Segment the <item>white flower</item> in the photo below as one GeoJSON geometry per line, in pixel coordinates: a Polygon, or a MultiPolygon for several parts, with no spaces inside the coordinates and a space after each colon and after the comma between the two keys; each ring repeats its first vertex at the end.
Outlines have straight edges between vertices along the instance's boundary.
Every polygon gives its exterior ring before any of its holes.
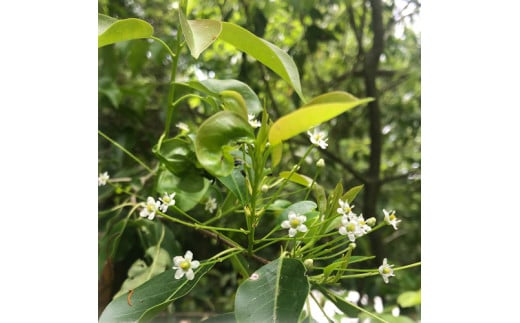
{"type": "Polygon", "coordinates": [[[320,129],[315,128],[312,133],[308,130],[307,133],[310,137],[310,139],[311,143],[323,149],[326,149],[328,145],[326,136],[327,134],[326,133],[319,130],[320,129]]]}
{"type": "Polygon", "coordinates": [[[190,129],[189,128],[187,124],[182,122],[178,122],[176,125],[176,127],[183,131],[188,132],[189,132],[190,129]]]}
{"type": "Polygon", "coordinates": [[[288,220],[286,220],[282,222],[281,227],[285,229],[289,229],[289,237],[294,237],[298,231],[303,232],[307,232],[307,228],[305,224],[304,223],[306,220],[306,216],[302,215],[299,215],[293,211],[290,211],[288,215],[288,220]]]}
{"type": "Polygon", "coordinates": [[[351,242],[355,242],[356,237],[359,237],[363,235],[363,231],[361,229],[356,217],[349,217],[345,215],[342,218],[342,224],[338,230],[341,235],[347,235],[349,239],[351,242]]]}
{"type": "Polygon", "coordinates": [[[387,224],[392,225],[395,230],[397,230],[397,224],[402,221],[398,219],[397,218],[395,215],[395,211],[393,210],[389,212],[384,209],[383,210],[384,216],[384,220],[387,224]]]}
{"type": "Polygon", "coordinates": [[[105,173],[100,174],[98,178],[98,186],[102,186],[106,185],[106,184],[110,177],[108,174],[108,172],[103,172],[105,173]]]}
{"type": "Polygon", "coordinates": [[[360,229],[363,233],[363,235],[367,233],[372,230],[371,226],[368,225],[367,221],[365,221],[362,214],[360,214],[357,218],[358,224],[360,229]]]}
{"type": "Polygon", "coordinates": [[[353,206],[349,205],[348,200],[342,201],[344,200],[339,199],[338,203],[339,201],[340,208],[337,209],[337,213],[344,215],[349,216],[353,214],[352,209],[356,206],[352,205],[353,206]]]}
{"type": "Polygon", "coordinates": [[[143,208],[140,212],[140,216],[143,217],[148,217],[149,220],[153,220],[155,216],[155,214],[157,210],[160,206],[160,202],[159,201],[155,201],[153,197],[148,197],[146,203],[142,203],[143,208]]]}
{"type": "Polygon", "coordinates": [[[174,198],[176,194],[175,192],[169,195],[165,192],[162,198],[159,198],[159,200],[163,203],[159,206],[159,210],[160,210],[164,213],[166,213],[169,206],[171,205],[175,205],[175,200],[174,198]]]}
{"type": "Polygon", "coordinates": [[[387,258],[384,258],[383,263],[379,268],[379,272],[382,276],[385,283],[388,283],[389,281],[389,277],[394,276],[395,276],[393,272],[394,272],[392,268],[391,267],[395,265],[388,265],[387,262],[387,258]]]}
{"type": "Polygon", "coordinates": [[[257,128],[261,126],[261,122],[260,122],[256,119],[254,114],[248,114],[248,121],[250,125],[254,128],[257,128]]]}
{"type": "Polygon", "coordinates": [[[185,254],[184,257],[180,256],[176,256],[173,258],[174,266],[171,268],[176,269],[175,279],[179,279],[186,275],[187,280],[193,280],[194,276],[193,268],[194,270],[201,264],[196,260],[192,260],[193,256],[192,252],[188,250],[185,254]]]}
{"type": "Polygon", "coordinates": [[[209,213],[213,213],[215,209],[216,209],[218,205],[215,198],[213,197],[209,197],[205,204],[205,210],[209,212],[209,213]]]}

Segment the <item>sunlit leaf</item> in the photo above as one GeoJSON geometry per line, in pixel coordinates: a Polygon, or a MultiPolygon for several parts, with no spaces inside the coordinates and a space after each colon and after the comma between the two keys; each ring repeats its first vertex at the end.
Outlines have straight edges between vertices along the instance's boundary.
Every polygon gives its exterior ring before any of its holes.
{"type": "Polygon", "coordinates": [[[294,111],[282,117],[274,122],[270,129],[269,136],[269,142],[275,146],[286,140],[295,136],[335,117],[359,105],[372,101],[373,99],[369,98],[363,99],[358,99],[345,92],[331,92],[315,98],[305,105],[294,111]]]}
{"type": "Polygon", "coordinates": [[[98,14],[98,48],[118,42],[136,39],[147,38],[153,35],[153,27],[145,21],[135,18],[123,19],[119,20],[102,14],[98,14]]]}
{"type": "Polygon", "coordinates": [[[197,59],[201,53],[217,39],[222,29],[221,21],[211,20],[187,20],[182,10],[179,10],[179,15],[181,28],[192,56],[197,59]]]}
{"type": "Polygon", "coordinates": [[[99,320],[100,323],[127,322],[144,322],[148,321],[164,309],[173,301],[185,295],[194,288],[201,278],[212,268],[213,264],[205,265],[204,264],[195,270],[195,276],[193,280],[188,280],[184,277],[180,279],[174,279],[175,270],[168,270],[154,277],[140,286],[136,288],[131,292],[126,293],[110,302],[103,312],[99,320]]]}
{"type": "Polygon", "coordinates": [[[232,171],[234,167],[234,159],[230,152],[235,148],[237,142],[254,140],[254,136],[252,128],[247,121],[237,114],[231,111],[221,111],[212,116],[202,123],[198,130],[195,142],[195,149],[198,160],[203,167],[211,174],[217,177],[222,176],[228,176],[232,171]]]}
{"type": "Polygon", "coordinates": [[[227,42],[242,51],[253,57],[271,69],[283,79],[290,84],[303,101],[303,96],[300,81],[299,72],[292,58],[285,52],[273,44],[257,36],[245,29],[235,24],[227,22],[222,22],[222,29],[219,38],[227,42]]]}
{"type": "Polygon", "coordinates": [[[342,197],[342,200],[345,201],[345,200],[348,201],[349,204],[351,204],[361,190],[363,189],[364,185],[359,185],[354,187],[353,187],[346,192],[342,197]]]}
{"type": "Polygon", "coordinates": [[[259,269],[240,285],[237,291],[235,301],[235,314],[237,322],[275,322],[286,323],[297,322],[308,294],[309,292],[309,283],[305,272],[305,268],[303,264],[300,260],[288,258],[284,258],[275,260],[259,269]]]}

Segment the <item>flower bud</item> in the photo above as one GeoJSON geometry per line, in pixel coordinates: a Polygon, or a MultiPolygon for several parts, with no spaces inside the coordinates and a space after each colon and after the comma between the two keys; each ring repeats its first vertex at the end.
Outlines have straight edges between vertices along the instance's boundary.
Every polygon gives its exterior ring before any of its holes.
{"type": "Polygon", "coordinates": [[[317,161],[316,166],[321,168],[325,166],[325,163],[323,158],[321,158],[317,161]]]}
{"type": "Polygon", "coordinates": [[[365,221],[368,226],[373,227],[374,227],[376,223],[376,219],[375,217],[371,217],[369,218],[365,221]]]}
{"type": "Polygon", "coordinates": [[[357,247],[356,243],[350,243],[349,246],[349,248],[353,250],[354,249],[357,247]]]}
{"type": "Polygon", "coordinates": [[[263,186],[262,184],[261,191],[265,193],[266,192],[269,190],[269,186],[265,184],[263,186]]]}
{"type": "Polygon", "coordinates": [[[307,269],[311,269],[313,266],[313,259],[305,259],[304,261],[304,265],[307,269]]]}

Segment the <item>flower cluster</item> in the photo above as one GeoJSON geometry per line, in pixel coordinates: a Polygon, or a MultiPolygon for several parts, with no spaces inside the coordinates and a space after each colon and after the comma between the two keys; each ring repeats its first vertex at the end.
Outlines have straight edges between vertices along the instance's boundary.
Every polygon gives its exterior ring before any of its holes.
{"type": "Polygon", "coordinates": [[[209,212],[209,213],[213,213],[218,206],[216,199],[213,197],[209,197],[205,204],[205,210],[209,212]]]}
{"type": "Polygon", "coordinates": [[[338,230],[341,235],[347,235],[351,242],[355,242],[355,239],[360,237],[364,235],[369,232],[373,228],[368,224],[375,225],[375,219],[372,218],[365,220],[362,214],[357,215],[351,210],[355,207],[350,205],[347,200],[344,201],[340,199],[339,202],[339,207],[336,212],[342,215],[341,221],[341,225],[338,230]]]}
{"type": "Polygon", "coordinates": [[[148,197],[146,202],[140,203],[143,208],[140,212],[140,217],[146,217],[150,220],[153,220],[156,214],[157,210],[159,210],[164,213],[166,213],[169,206],[175,205],[175,197],[176,193],[175,192],[171,194],[164,193],[163,197],[158,199],[157,201],[152,197],[148,197]]]}

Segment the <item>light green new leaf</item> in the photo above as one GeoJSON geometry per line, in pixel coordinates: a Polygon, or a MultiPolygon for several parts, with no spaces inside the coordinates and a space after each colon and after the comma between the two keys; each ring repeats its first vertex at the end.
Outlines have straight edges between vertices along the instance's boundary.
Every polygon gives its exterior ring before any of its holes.
{"type": "Polygon", "coordinates": [[[269,134],[269,141],[271,145],[276,146],[282,142],[333,118],[359,105],[372,101],[372,98],[358,99],[346,92],[331,92],[317,97],[298,109],[280,118],[271,126],[269,134]]]}
{"type": "Polygon", "coordinates": [[[102,14],[98,14],[98,48],[118,42],[136,39],[147,38],[151,37],[154,31],[153,27],[145,21],[135,18],[123,19],[119,20],[102,14]]]}
{"type": "Polygon", "coordinates": [[[243,119],[240,115],[231,111],[220,111],[203,122],[198,130],[195,142],[195,149],[198,160],[203,167],[211,174],[217,177],[222,177],[230,175],[234,167],[234,159],[230,152],[234,149],[234,145],[238,142],[250,141],[254,139],[254,134],[252,128],[247,121],[243,119]]]}
{"type": "Polygon", "coordinates": [[[282,171],[284,172],[280,172],[279,176],[282,178],[288,179],[290,181],[303,186],[306,187],[310,187],[313,181],[313,179],[307,176],[294,172],[293,171],[292,176],[290,171],[282,171]]]}
{"type": "Polygon", "coordinates": [[[421,290],[417,290],[419,291],[408,291],[404,292],[398,296],[397,301],[400,306],[404,308],[409,307],[410,307],[421,304],[421,290]]]}
{"type": "Polygon", "coordinates": [[[355,186],[350,189],[342,196],[342,200],[345,201],[345,200],[348,201],[349,204],[351,204],[361,190],[363,189],[364,185],[357,185],[359,186],[355,186]]]}
{"type": "Polygon", "coordinates": [[[226,22],[222,22],[222,29],[219,38],[227,42],[242,51],[253,57],[272,70],[292,86],[301,99],[304,100],[301,87],[299,73],[297,68],[292,58],[285,52],[273,44],[263,39],[256,36],[247,30],[235,24],[226,22]]]}
{"type": "Polygon", "coordinates": [[[134,289],[132,293],[127,293],[117,298],[110,302],[103,312],[98,323],[129,322],[147,322],[161,311],[165,309],[171,302],[185,295],[194,288],[199,281],[213,266],[213,264],[207,265],[204,264],[195,270],[195,276],[193,280],[188,280],[184,277],[180,279],[174,279],[175,270],[168,270],[154,277],[140,286],[134,289]]]}
{"type": "Polygon", "coordinates": [[[220,21],[212,20],[187,20],[182,10],[179,10],[179,17],[182,30],[183,33],[192,56],[196,59],[200,56],[200,54],[216,40],[221,32],[222,26],[220,21]]]}
{"type": "Polygon", "coordinates": [[[297,322],[308,294],[309,292],[309,283],[305,272],[305,268],[302,262],[296,259],[286,258],[282,258],[273,261],[259,269],[240,285],[237,291],[235,301],[235,315],[237,322],[280,322],[286,323],[297,322]]]}

